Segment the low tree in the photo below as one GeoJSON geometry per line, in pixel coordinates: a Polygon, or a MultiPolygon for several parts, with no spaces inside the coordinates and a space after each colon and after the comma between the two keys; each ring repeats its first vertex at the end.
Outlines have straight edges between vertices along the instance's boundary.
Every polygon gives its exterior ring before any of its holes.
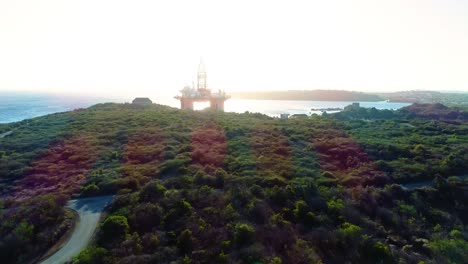
{"type": "Polygon", "coordinates": [[[89,247],[84,250],[73,260],[73,264],[99,264],[110,263],[107,258],[108,252],[106,249],[99,247],[89,247]]]}
{"type": "Polygon", "coordinates": [[[128,233],[129,229],[129,225],[126,217],[124,216],[117,215],[114,215],[110,216],[102,223],[101,228],[103,236],[103,238],[109,240],[120,239],[125,238],[125,237],[128,233]]]}
{"type": "Polygon", "coordinates": [[[254,229],[251,225],[244,223],[238,223],[235,225],[234,232],[234,241],[237,246],[240,247],[251,244],[253,242],[254,238],[254,233],[255,233],[254,229]]]}
{"type": "Polygon", "coordinates": [[[193,248],[193,237],[192,232],[188,229],[186,229],[182,231],[178,237],[177,242],[177,246],[182,253],[185,254],[190,254],[193,248]]]}

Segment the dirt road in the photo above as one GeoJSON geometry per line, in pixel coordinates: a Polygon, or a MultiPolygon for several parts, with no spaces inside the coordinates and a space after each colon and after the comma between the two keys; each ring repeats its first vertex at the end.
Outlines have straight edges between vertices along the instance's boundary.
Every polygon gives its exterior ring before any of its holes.
{"type": "Polygon", "coordinates": [[[101,214],[104,209],[110,202],[113,198],[113,196],[102,196],[98,197],[93,197],[68,201],[67,207],[77,211],[79,218],[74,230],[70,238],[62,248],[40,263],[44,264],[55,264],[64,263],[70,260],[75,256],[77,256],[89,243],[98,225],[101,214]]]}

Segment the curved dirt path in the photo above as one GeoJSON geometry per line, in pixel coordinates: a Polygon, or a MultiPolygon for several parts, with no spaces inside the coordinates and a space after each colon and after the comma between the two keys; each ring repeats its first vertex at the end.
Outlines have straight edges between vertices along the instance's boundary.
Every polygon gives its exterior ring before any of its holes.
{"type": "Polygon", "coordinates": [[[72,200],[68,201],[67,207],[77,211],[79,217],[74,230],[70,238],[62,248],[40,263],[45,264],[55,264],[64,263],[70,260],[75,256],[76,256],[87,246],[91,239],[98,224],[102,211],[110,202],[113,198],[113,196],[102,196],[98,197],[95,197],[72,200]]]}
{"type": "Polygon", "coordinates": [[[9,131],[6,131],[8,132],[2,133],[0,134],[0,138],[2,138],[9,135],[13,133],[13,130],[9,131]]]}
{"type": "MultiPolygon", "coordinates": [[[[424,181],[411,183],[401,184],[399,185],[405,189],[412,190],[419,188],[428,187],[433,187],[434,185],[434,180],[429,180],[431,181],[424,181]]],[[[454,176],[456,177],[462,182],[467,180],[468,179],[468,175],[464,175],[462,176],[454,176]]]]}

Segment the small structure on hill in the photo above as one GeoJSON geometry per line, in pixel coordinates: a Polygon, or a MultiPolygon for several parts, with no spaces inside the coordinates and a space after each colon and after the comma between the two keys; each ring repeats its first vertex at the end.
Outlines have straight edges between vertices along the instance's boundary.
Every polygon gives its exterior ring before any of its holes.
{"type": "Polygon", "coordinates": [[[355,102],[350,105],[344,107],[345,112],[346,111],[355,110],[359,110],[360,108],[360,103],[356,102],[358,103],[355,102]]]}
{"type": "Polygon", "coordinates": [[[197,81],[197,88],[188,86],[184,87],[184,89],[180,91],[181,95],[174,97],[181,101],[181,109],[186,109],[193,110],[193,106],[195,102],[210,102],[210,108],[216,110],[224,111],[224,102],[231,97],[224,92],[220,90],[216,93],[212,93],[211,89],[207,88],[206,75],[205,66],[201,60],[198,70],[197,81]]]}
{"type": "Polygon", "coordinates": [[[306,114],[294,114],[289,117],[291,118],[297,118],[301,119],[308,118],[308,115],[306,114]]]}
{"type": "Polygon", "coordinates": [[[288,119],[289,118],[289,114],[285,113],[281,113],[283,114],[280,114],[280,118],[283,119],[288,119]]]}
{"type": "Polygon", "coordinates": [[[135,98],[132,102],[132,104],[137,105],[151,105],[152,103],[152,101],[148,98],[139,97],[135,98]]]}

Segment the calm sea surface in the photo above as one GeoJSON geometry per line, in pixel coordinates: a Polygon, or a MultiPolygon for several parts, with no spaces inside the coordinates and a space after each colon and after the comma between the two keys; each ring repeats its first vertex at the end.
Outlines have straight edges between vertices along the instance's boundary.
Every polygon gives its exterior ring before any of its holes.
{"type": "MultiPolygon", "coordinates": [[[[321,111],[314,111],[310,109],[342,108],[341,109],[348,105],[352,104],[354,102],[334,101],[309,101],[263,100],[252,100],[230,99],[225,103],[225,110],[235,112],[243,112],[247,111],[264,113],[270,116],[278,116],[282,113],[295,114],[306,114],[310,115],[316,113],[320,115],[321,111]]],[[[361,107],[381,109],[398,109],[410,105],[407,103],[393,103],[382,101],[384,102],[360,102],[361,107]]],[[[336,111],[326,111],[329,113],[338,112],[336,111]]]]}
{"type": "Polygon", "coordinates": [[[62,96],[56,95],[8,92],[0,92],[0,123],[8,123],[58,112],[70,111],[74,109],[88,107],[97,103],[113,101],[118,102],[118,100],[111,100],[103,98],[80,96],[62,96]]]}
{"type": "MultiPolygon", "coordinates": [[[[49,114],[59,112],[69,111],[75,109],[88,107],[97,103],[110,102],[115,102],[119,103],[126,102],[130,102],[132,98],[113,99],[105,98],[78,96],[65,96],[40,94],[0,92],[0,123],[7,123],[49,114]]],[[[353,102],[302,101],[259,100],[229,99],[225,105],[225,111],[232,112],[242,113],[246,111],[263,113],[270,116],[278,116],[282,113],[297,114],[305,114],[322,113],[319,111],[313,111],[310,109],[339,108],[343,108],[353,102]]],[[[367,102],[360,102],[361,107],[374,107],[378,109],[398,109],[410,104],[407,103],[367,102]]],[[[168,97],[157,100],[151,99],[156,103],[168,105],[174,107],[179,107],[179,101],[168,97]]],[[[194,106],[197,110],[207,108],[208,104],[201,103],[194,106]]],[[[326,111],[331,113],[337,111],[326,111]]]]}

